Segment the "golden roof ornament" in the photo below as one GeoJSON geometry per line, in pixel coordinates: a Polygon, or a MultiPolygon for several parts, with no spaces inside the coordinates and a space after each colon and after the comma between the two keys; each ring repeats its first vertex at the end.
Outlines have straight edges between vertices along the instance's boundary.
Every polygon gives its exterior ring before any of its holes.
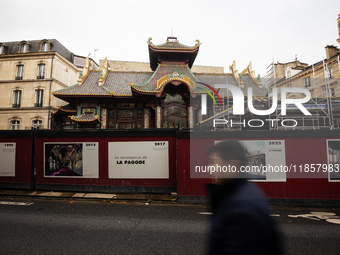
{"type": "Polygon", "coordinates": [[[81,71],[80,70],[79,76],[77,81],[80,86],[85,79],[86,79],[89,74],[89,73],[92,69],[92,65],[94,65],[90,61],[88,57],[86,57],[86,61],[85,65],[81,71]]]}
{"type": "Polygon", "coordinates": [[[100,71],[100,76],[98,82],[99,86],[103,85],[106,78],[108,74],[109,69],[110,71],[110,66],[108,61],[107,58],[108,57],[105,57],[103,66],[103,70],[100,71]]]}

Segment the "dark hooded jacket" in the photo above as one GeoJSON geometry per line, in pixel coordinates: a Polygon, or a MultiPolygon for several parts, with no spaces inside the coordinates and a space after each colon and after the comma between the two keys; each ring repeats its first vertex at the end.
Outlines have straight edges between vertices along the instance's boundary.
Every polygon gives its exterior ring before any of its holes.
{"type": "Polygon", "coordinates": [[[265,254],[277,255],[282,254],[281,240],[274,220],[270,215],[266,200],[263,194],[254,184],[249,182],[245,179],[233,179],[222,185],[212,184],[209,185],[213,215],[211,231],[209,238],[208,254],[236,254],[245,255],[256,254],[267,255],[265,254]]]}

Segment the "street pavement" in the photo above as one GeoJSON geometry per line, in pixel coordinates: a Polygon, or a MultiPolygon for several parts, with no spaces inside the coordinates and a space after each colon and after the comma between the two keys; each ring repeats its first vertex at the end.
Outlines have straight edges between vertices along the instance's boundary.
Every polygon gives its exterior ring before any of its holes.
{"type": "MultiPolygon", "coordinates": [[[[178,204],[174,202],[131,201],[124,202],[105,200],[50,199],[0,196],[0,254],[142,254],[204,254],[205,252],[210,220],[210,211],[207,205],[198,205],[178,204]]],[[[285,254],[295,254],[299,255],[310,254],[340,254],[340,207],[278,207],[274,207],[272,216],[279,224],[285,244],[285,254]]]]}

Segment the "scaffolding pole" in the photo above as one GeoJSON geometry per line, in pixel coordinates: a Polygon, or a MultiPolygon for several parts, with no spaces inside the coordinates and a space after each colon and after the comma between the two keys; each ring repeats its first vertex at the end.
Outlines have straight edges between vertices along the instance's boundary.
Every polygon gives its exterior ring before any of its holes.
{"type": "Polygon", "coordinates": [[[324,60],[324,57],[323,60],[323,64],[324,76],[326,92],[326,98],[327,102],[328,114],[330,125],[330,129],[332,130],[334,125],[332,119],[333,119],[331,115],[332,115],[332,110],[331,101],[329,97],[330,88],[329,87],[329,79],[328,75],[329,71],[327,67],[327,65],[324,60]]]}

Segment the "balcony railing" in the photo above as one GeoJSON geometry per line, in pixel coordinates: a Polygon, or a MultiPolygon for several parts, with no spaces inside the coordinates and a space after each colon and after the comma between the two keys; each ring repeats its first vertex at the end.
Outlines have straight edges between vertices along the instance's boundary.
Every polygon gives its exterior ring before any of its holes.
{"type": "Polygon", "coordinates": [[[15,80],[22,80],[24,78],[21,76],[17,76],[16,75],[15,80]]]}
{"type": "Polygon", "coordinates": [[[39,75],[38,74],[37,79],[44,79],[44,75],[39,75]]]}
{"type": "Polygon", "coordinates": [[[20,104],[13,104],[13,106],[12,104],[13,108],[17,108],[20,107],[20,104]]]}
{"type": "Polygon", "coordinates": [[[34,103],[34,107],[42,107],[42,103],[34,103]]]}

